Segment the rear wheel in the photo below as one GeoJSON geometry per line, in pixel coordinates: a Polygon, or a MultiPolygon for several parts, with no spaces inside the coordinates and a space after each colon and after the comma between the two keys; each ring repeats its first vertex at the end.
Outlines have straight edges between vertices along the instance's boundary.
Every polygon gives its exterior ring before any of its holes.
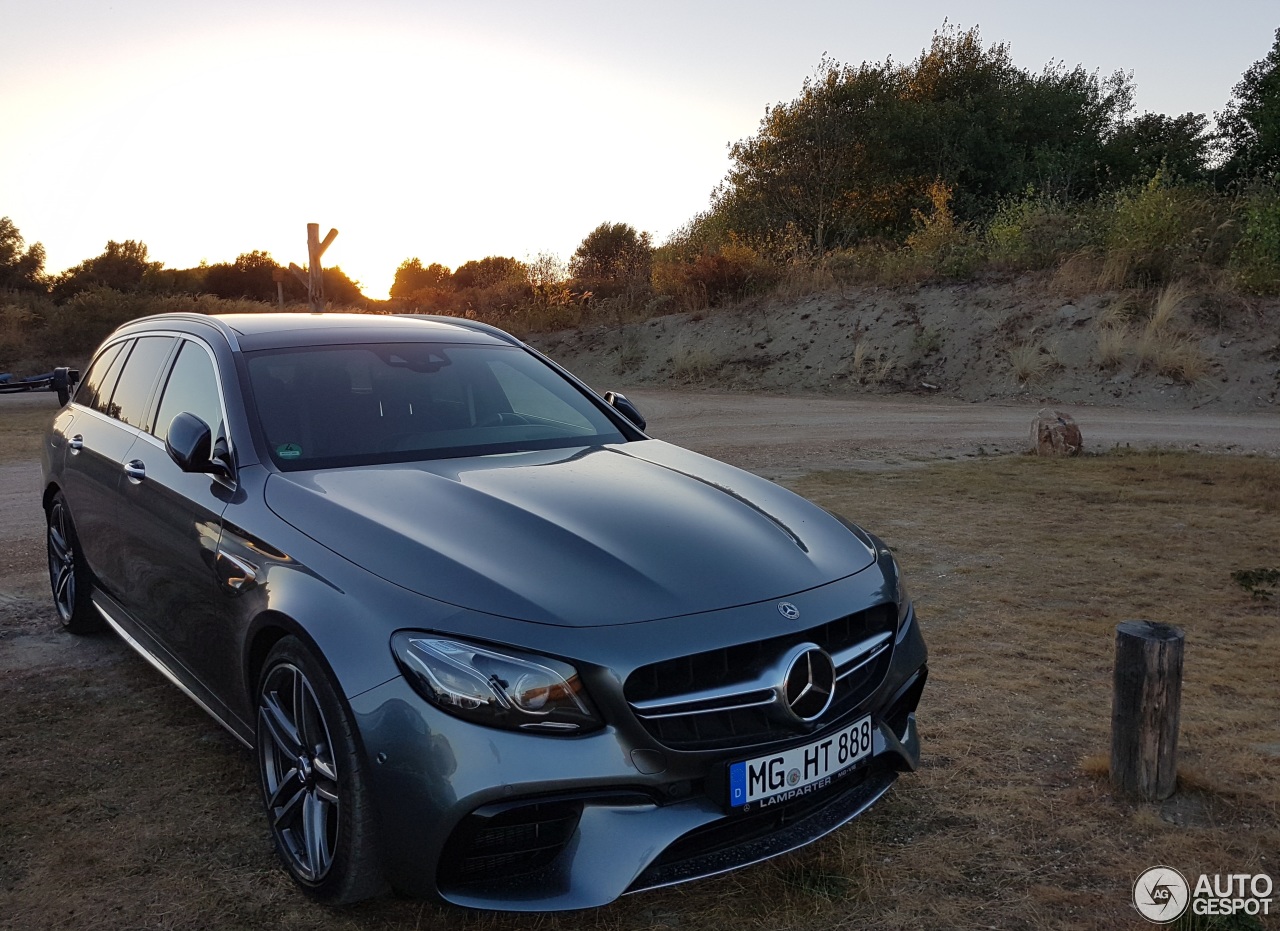
{"type": "Polygon", "coordinates": [[[281,639],[268,656],[258,686],[257,751],[264,803],[278,853],[295,882],[314,899],[331,904],[345,904],[373,896],[384,888],[367,781],[351,718],[325,667],[300,640],[292,636],[281,639]]]}
{"type": "Polygon", "coordinates": [[[91,603],[89,573],[81,555],[79,542],[64,496],[59,492],[53,498],[47,510],[47,546],[50,580],[55,606],[64,628],[72,634],[86,634],[101,630],[105,624],[91,603]]]}

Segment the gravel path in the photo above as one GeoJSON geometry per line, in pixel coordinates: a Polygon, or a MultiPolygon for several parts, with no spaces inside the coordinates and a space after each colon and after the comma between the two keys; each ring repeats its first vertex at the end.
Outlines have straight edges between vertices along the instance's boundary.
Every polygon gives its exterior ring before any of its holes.
{"type": "MultiPolygon", "coordinates": [[[[1019,452],[1029,447],[1030,425],[1041,404],[966,403],[943,398],[834,398],[644,389],[627,392],[649,421],[649,434],[774,478],[785,478],[816,470],[843,468],[879,469],[921,460],[1019,452]]],[[[1055,405],[1076,419],[1087,451],[1102,451],[1116,446],[1159,447],[1240,454],[1280,455],[1280,412],[1235,414],[1200,411],[1145,411],[1120,408],[1055,405]]]]}

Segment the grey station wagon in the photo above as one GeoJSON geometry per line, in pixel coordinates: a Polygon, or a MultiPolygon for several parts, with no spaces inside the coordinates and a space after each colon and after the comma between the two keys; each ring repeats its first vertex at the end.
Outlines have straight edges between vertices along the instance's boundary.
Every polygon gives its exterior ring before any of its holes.
{"type": "Polygon", "coordinates": [[[915,713],[926,679],[926,649],[894,557],[875,536],[754,475],[646,436],[643,416],[620,394],[599,395],[532,348],[496,328],[463,320],[409,316],[172,314],[132,321],[107,338],[55,418],[42,455],[49,565],[55,604],[66,630],[80,634],[108,625],[256,754],[268,825],[283,863],[301,889],[323,902],[354,902],[387,888],[481,909],[546,910],[600,906],[622,894],[720,873],[803,846],[858,816],[919,760],[915,713]]]}

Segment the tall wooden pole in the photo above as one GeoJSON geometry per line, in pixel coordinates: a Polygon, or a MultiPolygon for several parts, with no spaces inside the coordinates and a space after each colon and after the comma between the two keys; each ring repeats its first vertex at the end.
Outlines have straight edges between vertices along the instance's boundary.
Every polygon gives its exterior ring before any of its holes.
{"type": "Polygon", "coordinates": [[[325,303],[324,299],[322,270],[320,262],[321,253],[318,223],[308,223],[307,228],[308,262],[308,297],[311,313],[323,313],[325,303]]]}
{"type": "Polygon", "coordinates": [[[322,313],[325,308],[321,259],[323,254],[336,238],[338,234],[337,229],[331,229],[323,240],[319,239],[319,224],[310,222],[307,226],[308,238],[308,266],[305,272],[292,262],[288,270],[307,286],[310,309],[312,313],[322,313]]]}

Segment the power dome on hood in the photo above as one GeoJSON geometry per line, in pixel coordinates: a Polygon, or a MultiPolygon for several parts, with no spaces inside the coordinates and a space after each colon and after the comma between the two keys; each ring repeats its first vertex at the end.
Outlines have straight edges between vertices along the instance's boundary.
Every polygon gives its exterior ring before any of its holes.
{"type": "Polygon", "coordinates": [[[620,445],[272,475],[267,487],[266,502],[277,515],[329,548],[380,577],[431,598],[481,612],[537,622],[580,627],[626,623],[705,612],[790,595],[859,572],[874,563],[875,552],[837,519],[801,498],[751,474],[653,439],[620,445]]]}

